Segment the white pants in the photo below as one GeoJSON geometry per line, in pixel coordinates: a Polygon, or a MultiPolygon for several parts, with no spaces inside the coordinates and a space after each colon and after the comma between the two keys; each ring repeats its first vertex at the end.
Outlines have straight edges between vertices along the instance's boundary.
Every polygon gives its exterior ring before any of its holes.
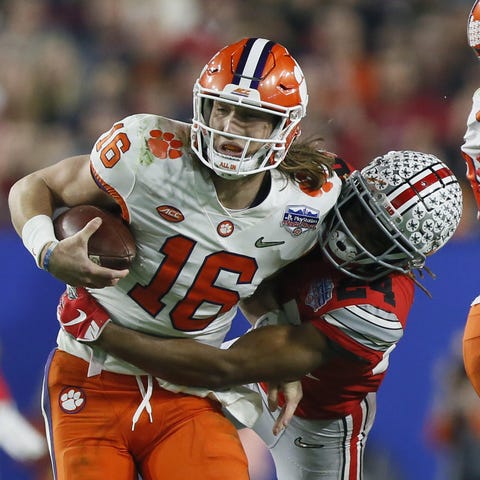
{"type": "Polygon", "coordinates": [[[253,428],[269,448],[275,463],[278,480],[361,480],[363,476],[363,455],[368,434],[373,424],[376,411],[376,393],[368,394],[355,411],[343,418],[332,420],[311,420],[298,417],[294,417],[288,427],[280,435],[275,437],[272,432],[273,423],[279,412],[270,413],[266,401],[266,396],[258,386],[264,401],[263,413],[253,428]]]}

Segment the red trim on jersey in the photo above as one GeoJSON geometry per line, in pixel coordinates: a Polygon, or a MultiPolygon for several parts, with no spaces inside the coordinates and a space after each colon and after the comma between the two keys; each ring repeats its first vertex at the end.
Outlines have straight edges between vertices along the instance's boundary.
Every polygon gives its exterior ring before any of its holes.
{"type": "Polygon", "coordinates": [[[480,175],[480,171],[476,171],[474,159],[464,152],[462,151],[462,155],[466,163],[467,170],[466,177],[468,180],[472,189],[477,206],[480,211],[480,184],[478,181],[478,176],[480,175]]]}
{"type": "Polygon", "coordinates": [[[366,363],[370,364],[370,368],[374,368],[383,357],[383,351],[371,349],[358,342],[337,327],[331,324],[319,317],[318,319],[312,320],[312,324],[329,338],[344,349],[360,358],[364,359],[366,363]]]}
{"type": "MultiPolygon", "coordinates": [[[[325,314],[339,312],[343,307],[369,305],[394,315],[405,328],[408,314],[414,298],[414,284],[411,278],[402,274],[394,273],[381,280],[369,283],[343,276],[321,260],[318,250],[314,250],[312,253],[295,262],[279,278],[281,303],[295,298],[302,322],[310,322],[331,341],[334,348],[334,354],[328,362],[302,378],[303,396],[295,414],[301,417],[315,419],[326,419],[341,418],[353,413],[368,393],[378,391],[385,375],[385,369],[373,374],[373,370],[384,358],[384,351],[371,348],[335,325],[328,322],[324,319],[325,314]]],[[[350,326],[355,331],[355,323],[350,326]]]]}
{"type": "Polygon", "coordinates": [[[355,409],[351,416],[353,424],[352,433],[350,439],[350,444],[348,448],[350,455],[350,466],[348,480],[358,480],[358,472],[359,466],[358,462],[359,448],[358,442],[360,441],[360,433],[363,428],[365,416],[360,404],[359,408],[355,409]]]}

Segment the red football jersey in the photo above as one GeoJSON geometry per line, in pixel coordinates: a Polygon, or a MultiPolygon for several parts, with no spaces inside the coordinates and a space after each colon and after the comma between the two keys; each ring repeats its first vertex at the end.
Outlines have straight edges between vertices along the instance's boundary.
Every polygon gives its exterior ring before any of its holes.
{"type": "Polygon", "coordinates": [[[414,282],[406,275],[394,273],[374,282],[367,282],[348,277],[335,270],[321,258],[321,254],[317,251],[288,267],[280,279],[280,297],[282,302],[289,303],[289,317],[294,303],[298,322],[312,322],[329,340],[334,354],[328,362],[302,379],[304,396],[296,412],[298,416],[315,419],[329,419],[345,416],[370,392],[377,391],[387,371],[390,354],[403,334],[408,314],[414,298],[414,282]]]}

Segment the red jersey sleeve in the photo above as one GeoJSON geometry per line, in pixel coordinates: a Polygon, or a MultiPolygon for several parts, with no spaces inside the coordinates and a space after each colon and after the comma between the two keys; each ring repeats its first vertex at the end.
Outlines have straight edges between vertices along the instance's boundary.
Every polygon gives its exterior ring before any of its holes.
{"type": "Polygon", "coordinates": [[[282,277],[281,294],[282,301],[287,302],[294,299],[302,322],[310,322],[326,336],[331,345],[333,354],[329,361],[302,379],[304,396],[295,414],[309,418],[325,419],[345,416],[370,392],[378,391],[388,366],[390,354],[402,337],[414,295],[414,283],[408,276],[394,273],[374,282],[366,282],[341,275],[319,259],[319,253],[315,256],[310,255],[294,266],[282,277]]]}

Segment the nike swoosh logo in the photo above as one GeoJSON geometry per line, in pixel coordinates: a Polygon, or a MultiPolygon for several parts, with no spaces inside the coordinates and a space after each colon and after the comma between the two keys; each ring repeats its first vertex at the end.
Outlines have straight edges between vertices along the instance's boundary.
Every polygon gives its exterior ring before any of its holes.
{"type": "Polygon", "coordinates": [[[270,247],[275,246],[281,245],[285,243],[285,241],[264,241],[264,237],[263,236],[259,238],[258,238],[255,243],[255,247],[260,248],[270,247]]]}
{"type": "Polygon", "coordinates": [[[78,317],[77,317],[69,322],[65,323],[62,324],[65,326],[72,326],[81,323],[85,321],[87,317],[87,315],[84,311],[77,309],[77,310],[79,313],[78,317]]]}
{"type": "Polygon", "coordinates": [[[302,437],[297,437],[296,439],[295,437],[294,443],[297,447],[304,448],[322,448],[325,446],[324,445],[308,443],[302,441],[302,437]]]}

